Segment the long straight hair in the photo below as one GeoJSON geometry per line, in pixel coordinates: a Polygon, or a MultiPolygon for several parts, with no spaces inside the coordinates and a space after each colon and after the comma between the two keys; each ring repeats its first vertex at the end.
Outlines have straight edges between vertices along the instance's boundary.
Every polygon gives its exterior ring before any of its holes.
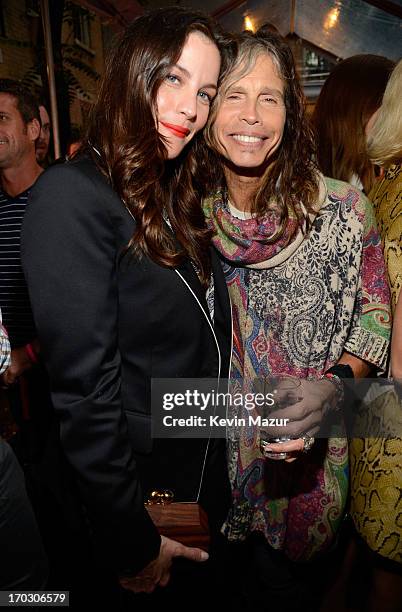
{"type": "Polygon", "coordinates": [[[312,116],[317,138],[318,162],[323,174],[349,183],[354,175],[360,179],[365,192],[368,194],[375,179],[374,169],[367,152],[365,128],[370,118],[380,106],[385,89],[394,64],[391,60],[377,55],[365,54],[351,57],[340,62],[333,70],[325,82],[318,99],[312,116]]]}
{"type": "Polygon", "coordinates": [[[161,266],[176,267],[188,255],[199,268],[202,281],[205,285],[209,279],[210,267],[208,249],[210,234],[205,225],[198,195],[193,186],[192,176],[195,169],[194,151],[198,145],[201,135],[196,135],[191,143],[176,160],[167,161],[167,148],[157,129],[155,117],[157,92],[172,66],[176,64],[190,33],[199,32],[218,45],[215,25],[207,16],[175,7],[170,7],[153,11],[136,19],[128,28],[111,51],[101,83],[97,100],[93,108],[87,133],[87,141],[100,152],[92,157],[136,220],[136,229],[128,247],[138,256],[145,254],[161,266]],[[164,215],[169,217],[174,237],[163,221],[164,215]]]}

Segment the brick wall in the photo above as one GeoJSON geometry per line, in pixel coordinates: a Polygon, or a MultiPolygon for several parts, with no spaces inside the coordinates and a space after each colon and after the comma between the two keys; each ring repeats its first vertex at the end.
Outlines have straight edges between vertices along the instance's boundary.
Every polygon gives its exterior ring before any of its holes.
{"type": "MultiPolygon", "coordinates": [[[[27,13],[25,0],[3,0],[1,4],[3,8],[3,18],[5,30],[5,37],[0,36],[0,78],[10,78],[21,79],[36,62],[34,46],[27,47],[18,46],[18,42],[33,45],[37,39],[38,29],[42,27],[40,17],[27,13]]],[[[99,17],[95,16],[90,20],[91,41],[90,50],[76,44],[72,26],[68,23],[63,23],[62,36],[62,42],[72,45],[77,52],[79,60],[84,63],[99,74],[103,73],[104,65],[102,26],[99,17]]],[[[72,124],[82,126],[85,114],[95,96],[97,87],[97,81],[78,70],[69,66],[69,68],[80,84],[82,88],[89,97],[89,101],[82,95],[70,105],[70,115],[72,124]]]]}
{"type": "Polygon", "coordinates": [[[0,47],[1,51],[0,58],[0,78],[14,78],[21,79],[29,67],[33,65],[35,61],[34,52],[32,48],[19,47],[16,43],[32,43],[38,26],[38,18],[28,16],[26,12],[25,0],[3,0],[2,5],[3,18],[5,30],[5,37],[0,37],[0,47]]]}
{"type": "MultiPolygon", "coordinates": [[[[77,44],[72,27],[67,23],[63,23],[62,38],[63,43],[74,46],[74,48],[79,54],[79,59],[100,76],[104,69],[103,39],[102,32],[102,24],[98,17],[93,15],[90,21],[90,36],[91,40],[89,48],[78,43],[77,44]]],[[[98,83],[95,79],[68,65],[68,68],[78,80],[86,95],[79,95],[72,103],[70,107],[70,115],[72,124],[82,126],[85,121],[85,115],[88,111],[91,103],[93,101],[96,94],[98,83]]]]}

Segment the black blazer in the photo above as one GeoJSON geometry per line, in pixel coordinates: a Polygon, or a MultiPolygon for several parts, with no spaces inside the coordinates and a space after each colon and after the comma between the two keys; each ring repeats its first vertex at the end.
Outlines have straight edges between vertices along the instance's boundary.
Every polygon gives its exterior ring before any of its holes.
{"type": "MultiPolygon", "coordinates": [[[[209,318],[204,292],[189,260],[176,270],[160,267],[147,258],[136,260],[124,250],[134,232],[135,222],[90,158],[50,167],[34,185],[24,219],[22,237],[22,259],[41,346],[50,376],[53,402],[59,418],[61,439],[65,455],[75,472],[81,496],[87,509],[97,540],[115,570],[139,570],[158,554],[160,538],[143,505],[143,496],[154,486],[169,486],[179,491],[178,498],[192,498],[196,494],[206,447],[206,440],[152,440],[150,430],[150,382],[152,377],[165,378],[228,377],[231,328],[229,299],[219,261],[211,248],[215,293],[215,313],[213,327],[209,318]]],[[[212,441],[203,488],[203,498],[207,507],[227,487],[223,443],[212,441]]]]}

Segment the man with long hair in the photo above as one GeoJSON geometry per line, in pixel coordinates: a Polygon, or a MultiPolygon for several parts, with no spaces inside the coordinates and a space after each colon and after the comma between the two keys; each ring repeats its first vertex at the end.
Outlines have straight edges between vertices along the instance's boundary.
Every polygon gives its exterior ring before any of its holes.
{"type": "Polygon", "coordinates": [[[287,398],[287,405],[269,416],[291,419],[288,427],[278,428],[272,441],[261,438],[258,428],[244,430],[239,439],[229,440],[229,474],[232,486],[232,506],[222,529],[232,545],[234,585],[241,610],[293,610],[295,606],[311,611],[318,609],[322,580],[315,580],[322,563],[322,554],[330,550],[342,521],[348,492],[348,442],[329,426],[326,436],[314,441],[314,436],[336,415],[342,400],[343,379],[366,376],[373,367],[385,370],[389,338],[389,298],[380,243],[369,201],[353,186],[322,177],[315,164],[313,135],[306,118],[303,94],[290,48],[281,37],[263,28],[255,34],[248,32],[236,37],[238,52],[219,89],[206,131],[209,151],[204,153],[203,177],[207,177],[210,195],[204,200],[204,213],[214,234],[213,243],[220,254],[233,307],[234,339],[231,376],[247,390],[255,379],[274,377],[297,385],[287,398]],[[321,560],[313,570],[314,558],[321,560]]]}

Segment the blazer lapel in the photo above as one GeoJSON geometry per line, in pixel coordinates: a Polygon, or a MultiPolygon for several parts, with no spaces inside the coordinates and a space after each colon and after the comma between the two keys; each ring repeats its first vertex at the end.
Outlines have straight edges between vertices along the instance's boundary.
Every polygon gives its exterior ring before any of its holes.
{"type": "Polygon", "coordinates": [[[232,310],[229,293],[227,287],[220,259],[215,249],[211,246],[211,258],[212,270],[214,278],[214,327],[215,331],[221,351],[222,365],[222,379],[229,376],[233,336],[232,323],[232,310]]]}
{"type": "Polygon", "coordinates": [[[182,264],[176,267],[176,269],[185,280],[198,299],[205,313],[208,317],[210,319],[209,309],[206,300],[206,294],[204,289],[192,264],[190,260],[186,259],[182,264]]]}

